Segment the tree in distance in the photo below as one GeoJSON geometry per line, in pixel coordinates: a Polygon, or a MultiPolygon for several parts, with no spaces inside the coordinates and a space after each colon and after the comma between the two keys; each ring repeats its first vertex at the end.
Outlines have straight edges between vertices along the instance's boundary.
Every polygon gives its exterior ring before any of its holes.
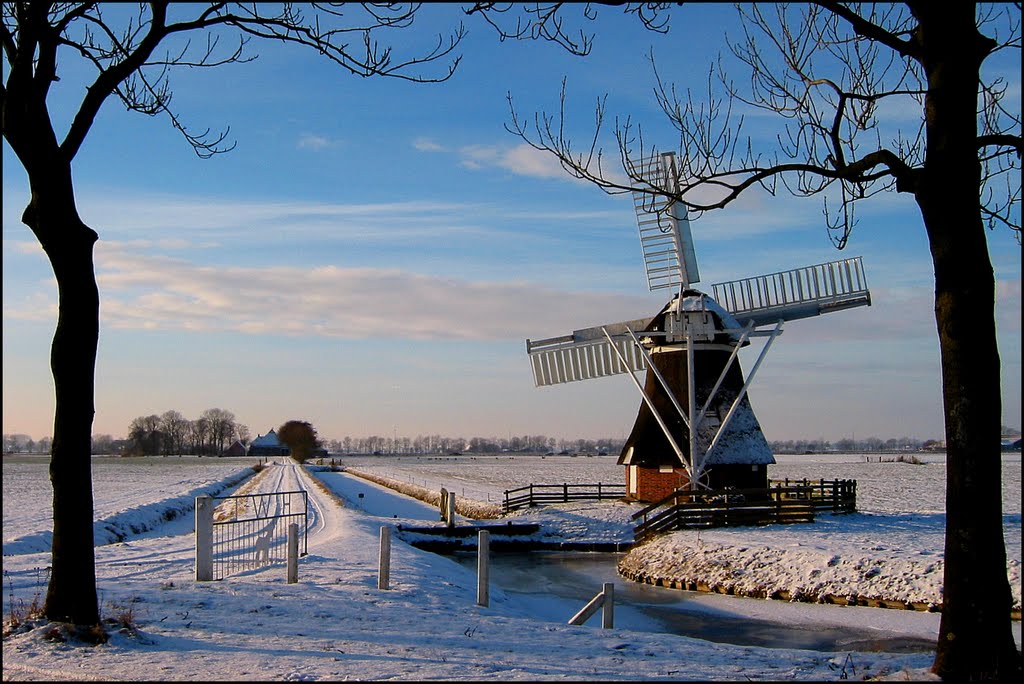
{"type": "Polygon", "coordinates": [[[280,441],[291,449],[291,457],[300,463],[308,459],[320,444],[315,428],[308,422],[296,420],[291,420],[278,427],[277,434],[280,441]]]}

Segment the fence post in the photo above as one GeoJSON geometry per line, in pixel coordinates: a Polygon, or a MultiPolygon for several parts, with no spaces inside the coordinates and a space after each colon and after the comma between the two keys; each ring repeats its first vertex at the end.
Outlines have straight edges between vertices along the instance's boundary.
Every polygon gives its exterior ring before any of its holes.
{"type": "Polygon", "coordinates": [[[212,498],[207,494],[196,497],[195,508],[195,527],[196,531],[195,544],[195,581],[212,581],[213,577],[213,511],[214,507],[212,498]]]}
{"type": "Polygon", "coordinates": [[[477,605],[485,607],[489,606],[489,539],[490,535],[487,530],[480,530],[478,533],[478,558],[477,605]]]}
{"type": "Polygon", "coordinates": [[[297,570],[298,552],[298,525],[295,523],[290,523],[287,530],[287,584],[296,583],[298,574],[297,570]]]}
{"type": "Polygon", "coordinates": [[[613,628],[614,624],[614,583],[604,583],[603,588],[604,600],[602,608],[602,628],[607,629],[613,628]]]}
{"type": "Polygon", "coordinates": [[[563,483],[563,502],[568,502],[568,490],[567,483],[563,483]]]}
{"type": "Polygon", "coordinates": [[[390,540],[390,527],[386,526],[380,526],[379,566],[378,589],[385,590],[389,590],[390,564],[390,551],[391,547],[390,540]]]}
{"type": "Polygon", "coordinates": [[[447,519],[447,502],[448,492],[443,486],[440,491],[440,503],[439,501],[440,516],[441,520],[446,521],[447,519]]]}
{"type": "Polygon", "coordinates": [[[446,513],[446,521],[447,527],[452,528],[455,526],[455,494],[449,491],[446,501],[447,508],[446,513]]]}

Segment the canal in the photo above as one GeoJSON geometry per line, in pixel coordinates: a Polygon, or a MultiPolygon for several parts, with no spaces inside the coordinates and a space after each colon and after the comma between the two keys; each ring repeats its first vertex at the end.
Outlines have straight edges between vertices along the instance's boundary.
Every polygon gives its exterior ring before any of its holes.
{"type": "MultiPolygon", "coordinates": [[[[491,553],[491,586],[505,592],[510,602],[542,619],[565,622],[601,590],[604,582],[615,583],[615,627],[641,631],[666,632],[727,644],[837,652],[849,651],[924,652],[934,650],[939,615],[910,611],[794,603],[684,591],[634,582],[620,576],[615,568],[622,553],[547,551],[517,552],[491,553]]],[[[475,551],[448,554],[459,563],[476,571],[477,558],[475,551]]],[[[586,625],[600,627],[600,610],[586,625]]]]}

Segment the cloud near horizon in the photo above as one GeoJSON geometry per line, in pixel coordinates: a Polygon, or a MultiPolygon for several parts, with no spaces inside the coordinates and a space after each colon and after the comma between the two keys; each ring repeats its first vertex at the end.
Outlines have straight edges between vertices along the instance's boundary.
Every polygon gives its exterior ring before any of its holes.
{"type": "MultiPolygon", "coordinates": [[[[360,339],[383,336],[413,339],[494,340],[565,334],[575,327],[628,319],[651,307],[643,298],[623,295],[564,291],[527,282],[494,282],[428,275],[390,268],[345,268],[329,265],[308,269],[290,266],[246,267],[199,264],[182,258],[144,254],[127,246],[106,244],[97,249],[97,278],[101,289],[103,325],[117,328],[231,331],[249,334],[306,335],[360,339]]],[[[41,308],[37,300],[32,310],[10,307],[3,315],[18,318],[38,317],[41,308]]],[[[53,316],[56,303],[51,299],[46,316],[53,316]]]]}
{"type": "MultiPolygon", "coordinates": [[[[548,337],[569,333],[572,329],[652,315],[656,309],[648,297],[610,293],[573,291],[526,281],[488,281],[422,274],[394,268],[350,268],[328,265],[308,269],[294,266],[248,267],[202,264],[184,258],[148,254],[135,244],[106,242],[98,246],[96,255],[97,277],[101,289],[103,325],[115,328],[237,332],[245,334],[319,336],[358,339],[384,336],[403,339],[484,341],[548,337]]],[[[874,292],[876,305],[859,313],[828,317],[828,325],[808,325],[801,337],[833,342],[934,335],[930,291],[914,288],[898,290],[879,288],[874,292]]],[[[4,318],[27,320],[54,320],[56,313],[55,284],[49,278],[50,293],[39,291],[20,302],[5,302],[4,318]]],[[[1020,326],[1020,280],[998,281],[999,325],[1005,331],[1020,326]]],[[[786,327],[804,328],[799,322],[786,327]]]]}

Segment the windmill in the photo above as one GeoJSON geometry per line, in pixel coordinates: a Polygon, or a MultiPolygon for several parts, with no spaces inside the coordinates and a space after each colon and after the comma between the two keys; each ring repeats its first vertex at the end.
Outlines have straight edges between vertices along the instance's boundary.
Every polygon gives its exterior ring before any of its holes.
{"type": "Polygon", "coordinates": [[[692,287],[700,278],[685,206],[669,198],[678,195],[679,181],[673,152],[645,157],[636,167],[643,182],[659,194],[634,185],[633,196],[649,290],[675,289],[672,299],[655,316],[581,329],[560,337],[525,341],[537,387],[622,374],[629,376],[642,398],[635,424],[617,462],[626,468],[627,496],[642,501],[658,500],[679,488],[767,488],[767,466],[775,461],[748,399],[748,389],[769,348],[788,321],[871,304],[860,256],[711,285],[711,296],[692,287]],[[768,337],[745,380],[739,364],[738,351],[754,337],[768,337]],[[636,377],[641,371],[648,373],[643,385],[636,377]]]}

